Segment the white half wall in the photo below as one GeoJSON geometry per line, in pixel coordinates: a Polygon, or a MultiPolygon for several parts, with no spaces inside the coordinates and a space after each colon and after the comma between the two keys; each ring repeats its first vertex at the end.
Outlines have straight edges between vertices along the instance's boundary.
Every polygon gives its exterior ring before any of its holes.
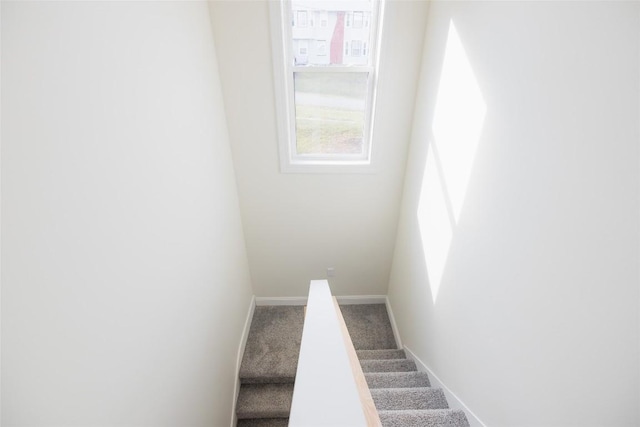
{"type": "Polygon", "coordinates": [[[433,1],[430,8],[399,227],[388,296],[404,342],[487,426],[634,426],[639,424],[639,234],[640,2],[462,2],[433,1]]]}
{"type": "Polygon", "coordinates": [[[276,112],[276,94],[274,87],[268,0],[226,1],[211,1],[215,35],[237,179],[248,252],[255,292],[258,297],[307,296],[309,280],[327,278],[326,268],[335,268],[335,277],[328,278],[334,295],[357,295],[386,294],[395,239],[403,179],[426,15],[427,2],[388,2],[384,25],[374,143],[375,154],[380,160],[379,172],[371,174],[280,174],[276,112]]]}
{"type": "Polygon", "coordinates": [[[207,2],[2,2],[2,423],[3,427],[34,426],[225,426],[230,424],[237,353],[252,292],[207,2]]]}

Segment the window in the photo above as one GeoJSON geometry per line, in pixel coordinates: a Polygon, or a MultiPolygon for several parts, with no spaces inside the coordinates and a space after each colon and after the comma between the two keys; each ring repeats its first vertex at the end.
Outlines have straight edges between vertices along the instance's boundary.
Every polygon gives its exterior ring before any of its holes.
{"type": "Polygon", "coordinates": [[[363,12],[354,12],[353,15],[353,28],[363,28],[363,12]]]}
{"type": "Polygon", "coordinates": [[[320,40],[316,41],[316,54],[319,56],[326,56],[326,40],[320,40]]]}
{"type": "Polygon", "coordinates": [[[357,40],[353,40],[351,43],[351,55],[355,57],[364,55],[363,54],[362,47],[362,41],[357,40]]]}
{"type": "Polygon", "coordinates": [[[299,55],[306,56],[308,53],[308,43],[305,41],[300,41],[298,44],[298,51],[299,55]]]}
{"type": "Polygon", "coordinates": [[[297,11],[297,26],[300,27],[307,27],[308,24],[307,19],[307,11],[305,10],[303,11],[297,11]]]}
{"type": "Polygon", "coordinates": [[[377,61],[381,0],[352,0],[341,4],[337,2],[331,3],[321,0],[283,0],[270,2],[273,23],[274,71],[278,103],[279,137],[282,172],[340,172],[365,171],[371,163],[371,139],[376,85],[377,61]],[[322,29],[312,34],[305,29],[308,13],[314,13],[323,9],[318,18],[322,29]],[[348,32],[356,29],[358,36],[356,41],[348,32]],[[296,25],[292,26],[283,24],[291,21],[295,15],[296,25]],[[334,10],[323,11],[327,4],[331,4],[334,10]],[[348,25],[352,25],[354,29],[345,31],[348,25]]]}
{"type": "Polygon", "coordinates": [[[326,28],[328,25],[328,14],[326,11],[322,11],[321,13],[320,11],[320,25],[322,28],[326,28]]]}

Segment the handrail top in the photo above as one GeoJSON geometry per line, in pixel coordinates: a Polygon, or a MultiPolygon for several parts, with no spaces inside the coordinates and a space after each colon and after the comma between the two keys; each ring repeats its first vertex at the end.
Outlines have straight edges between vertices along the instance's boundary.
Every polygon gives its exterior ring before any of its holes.
{"type": "Polygon", "coordinates": [[[337,426],[366,427],[367,423],[351,368],[348,354],[344,344],[341,329],[327,280],[311,280],[308,301],[289,421],[289,427],[320,427],[337,426]]]}

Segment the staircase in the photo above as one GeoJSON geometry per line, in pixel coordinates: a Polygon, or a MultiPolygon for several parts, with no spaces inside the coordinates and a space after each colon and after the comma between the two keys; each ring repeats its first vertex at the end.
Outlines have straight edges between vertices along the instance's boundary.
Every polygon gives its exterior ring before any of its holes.
{"type": "MultiPolygon", "coordinates": [[[[450,409],[443,391],[437,388],[431,388],[428,376],[425,372],[418,372],[415,363],[406,357],[404,350],[398,350],[384,304],[341,305],[341,311],[353,343],[383,427],[469,427],[464,411],[450,409]]],[[[303,307],[281,306],[256,307],[240,371],[241,386],[236,408],[238,427],[287,427],[293,392],[293,385],[300,345],[304,316],[303,307]]]]}
{"type": "Polygon", "coordinates": [[[417,371],[415,363],[411,360],[407,359],[404,350],[388,349],[380,350],[363,350],[357,351],[358,357],[383,427],[406,427],[410,426],[433,427],[437,426],[456,427],[470,426],[463,411],[450,409],[443,391],[438,388],[431,388],[427,373],[417,371]]]}
{"type": "Polygon", "coordinates": [[[302,306],[257,306],[255,309],[239,374],[241,384],[236,407],[237,427],[287,427],[293,392],[293,385],[296,372],[304,319],[304,310],[302,306]]]}
{"type": "Polygon", "coordinates": [[[342,305],[341,310],[352,340],[383,427],[407,427],[411,426],[430,427],[469,427],[464,411],[450,410],[445,395],[441,389],[431,387],[427,372],[418,372],[414,361],[407,359],[404,350],[398,349],[385,304],[373,304],[371,305],[342,305]]]}

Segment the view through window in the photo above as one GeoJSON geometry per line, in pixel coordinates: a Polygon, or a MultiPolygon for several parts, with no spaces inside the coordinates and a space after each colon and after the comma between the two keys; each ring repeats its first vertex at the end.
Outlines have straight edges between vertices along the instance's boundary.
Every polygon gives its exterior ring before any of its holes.
{"type": "Polygon", "coordinates": [[[311,160],[315,162],[368,162],[370,158],[370,139],[375,82],[375,47],[377,39],[376,25],[378,21],[379,2],[375,0],[293,0],[281,2],[284,8],[281,12],[284,55],[284,66],[285,86],[288,90],[287,103],[288,159],[293,162],[311,160]]]}

